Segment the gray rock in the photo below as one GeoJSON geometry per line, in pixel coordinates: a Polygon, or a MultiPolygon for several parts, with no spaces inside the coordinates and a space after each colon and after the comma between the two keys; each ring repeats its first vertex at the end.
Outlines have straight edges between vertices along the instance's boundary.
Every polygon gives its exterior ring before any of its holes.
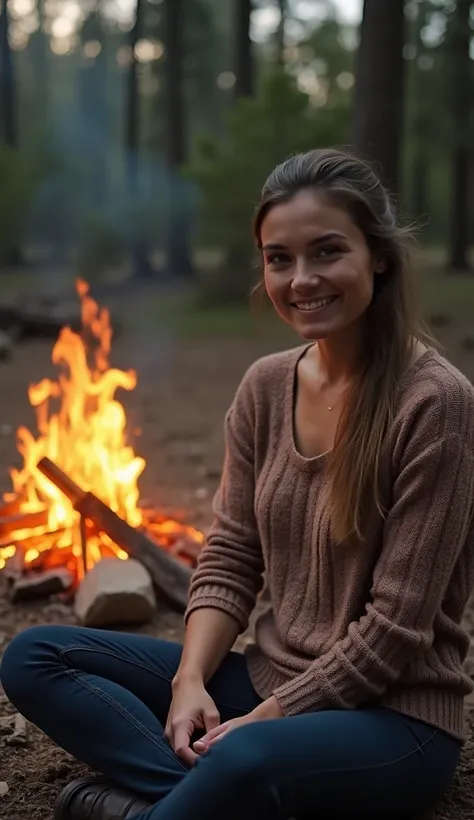
{"type": "Polygon", "coordinates": [[[86,626],[95,627],[106,627],[115,625],[142,624],[152,619],[156,606],[156,600],[152,581],[148,572],[142,564],[132,559],[124,561],[108,557],[96,564],[87,574],[77,590],[75,601],[75,612],[80,621],[86,626]]]}

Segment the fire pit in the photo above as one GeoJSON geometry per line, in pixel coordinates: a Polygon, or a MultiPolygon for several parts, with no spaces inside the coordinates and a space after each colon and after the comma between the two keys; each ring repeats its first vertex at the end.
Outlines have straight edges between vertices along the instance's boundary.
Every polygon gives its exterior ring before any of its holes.
{"type": "Polygon", "coordinates": [[[21,426],[17,432],[17,448],[23,459],[22,468],[9,470],[14,490],[4,495],[0,513],[0,567],[8,581],[12,601],[53,591],[74,592],[86,573],[103,558],[137,559],[148,569],[157,588],[181,608],[185,606],[190,575],[204,539],[202,533],[185,523],[182,515],[169,517],[158,510],[140,504],[138,480],[146,464],[127,441],[125,409],[115,396],[117,389],[133,390],[138,382],[135,372],[109,367],[112,332],[109,310],[100,307],[90,296],[88,284],[78,279],[77,290],[81,303],[82,331],[78,334],[68,327],[63,328],[53,348],[52,361],[60,370],[57,380],[45,379],[29,388],[28,397],[36,413],[38,435],[21,426]]]}

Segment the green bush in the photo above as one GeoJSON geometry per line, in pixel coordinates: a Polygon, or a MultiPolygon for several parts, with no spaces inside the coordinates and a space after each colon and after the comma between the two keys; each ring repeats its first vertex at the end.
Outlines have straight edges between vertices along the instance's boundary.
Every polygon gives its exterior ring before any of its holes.
{"type": "Polygon", "coordinates": [[[33,157],[19,150],[1,144],[0,149],[0,265],[7,264],[11,259],[16,257],[19,251],[29,207],[35,192],[38,179],[39,170],[33,157]]]}
{"type": "Polygon", "coordinates": [[[281,71],[274,71],[263,78],[258,95],[254,98],[238,100],[230,116],[227,141],[222,145],[211,137],[201,138],[196,147],[194,158],[186,173],[198,186],[201,192],[199,211],[198,240],[203,246],[221,248],[224,252],[225,264],[216,270],[206,272],[202,282],[201,296],[205,302],[214,304],[236,302],[246,299],[255,277],[255,267],[252,263],[253,249],[250,225],[253,211],[263,182],[274,166],[293,153],[324,145],[338,143],[343,139],[347,118],[347,109],[334,107],[317,108],[312,106],[307,95],[298,89],[293,78],[281,71]]]}

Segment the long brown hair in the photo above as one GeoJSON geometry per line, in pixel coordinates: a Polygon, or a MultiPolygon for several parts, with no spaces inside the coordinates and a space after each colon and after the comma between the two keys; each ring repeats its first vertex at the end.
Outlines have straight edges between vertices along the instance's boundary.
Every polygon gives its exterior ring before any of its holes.
{"type": "Polygon", "coordinates": [[[302,189],[312,188],[324,194],[330,201],[346,210],[363,234],[372,253],[385,262],[385,271],[374,278],[374,297],[367,311],[360,373],[347,395],[329,462],[331,489],[330,513],[335,537],[340,541],[353,537],[363,540],[368,505],[375,504],[380,514],[384,515],[379,482],[379,466],[384,438],[395,412],[399,384],[412,355],[414,342],[418,339],[431,340],[420,319],[410,266],[412,231],[400,225],[390,196],[370,165],[351,154],[334,149],[322,149],[290,157],[272,172],[265,183],[254,221],[254,231],[257,243],[261,249],[261,229],[264,218],[273,206],[289,200],[302,189]]]}

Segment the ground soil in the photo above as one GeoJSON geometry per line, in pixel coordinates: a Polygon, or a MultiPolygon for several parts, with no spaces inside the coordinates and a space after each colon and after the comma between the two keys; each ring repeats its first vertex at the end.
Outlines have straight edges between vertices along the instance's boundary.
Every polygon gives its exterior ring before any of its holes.
{"type": "MultiPolygon", "coordinates": [[[[248,337],[198,338],[185,341],[151,331],[146,333],[122,335],[114,350],[114,363],[121,367],[135,367],[139,374],[139,385],[126,399],[131,430],[141,431],[136,443],[137,450],[147,458],[147,467],[142,480],[143,495],[161,507],[186,509],[191,523],[205,530],[210,518],[210,502],[219,478],[222,455],[222,418],[245,367],[258,356],[283,346],[280,340],[266,334],[248,337]]],[[[56,747],[34,727],[28,724],[28,744],[22,748],[13,748],[0,739],[0,780],[8,783],[9,793],[0,799],[0,817],[5,820],[51,820],[54,801],[63,786],[84,768],[56,747]]],[[[2,393],[0,408],[0,490],[9,488],[7,468],[18,462],[15,444],[15,430],[19,423],[32,426],[32,416],[26,397],[27,384],[56,373],[50,362],[51,344],[35,342],[18,348],[12,361],[1,365],[2,393]]],[[[53,601],[41,601],[34,604],[11,606],[0,588],[0,654],[11,638],[29,625],[41,623],[75,623],[71,608],[53,601]]],[[[430,816],[430,820],[470,820],[474,817],[474,714],[468,705],[468,720],[473,736],[466,747],[455,785],[441,806],[430,816]]],[[[182,636],[182,617],[161,602],[155,619],[146,628],[147,633],[177,640],[182,636]]],[[[456,351],[456,363],[472,378],[474,374],[474,353],[462,350],[452,333],[448,340],[456,351]]],[[[0,693],[0,717],[8,716],[13,708],[0,693]]],[[[474,605],[466,615],[466,625],[474,638],[474,605]]],[[[474,676],[474,646],[468,661],[468,672],[474,676]]]]}

